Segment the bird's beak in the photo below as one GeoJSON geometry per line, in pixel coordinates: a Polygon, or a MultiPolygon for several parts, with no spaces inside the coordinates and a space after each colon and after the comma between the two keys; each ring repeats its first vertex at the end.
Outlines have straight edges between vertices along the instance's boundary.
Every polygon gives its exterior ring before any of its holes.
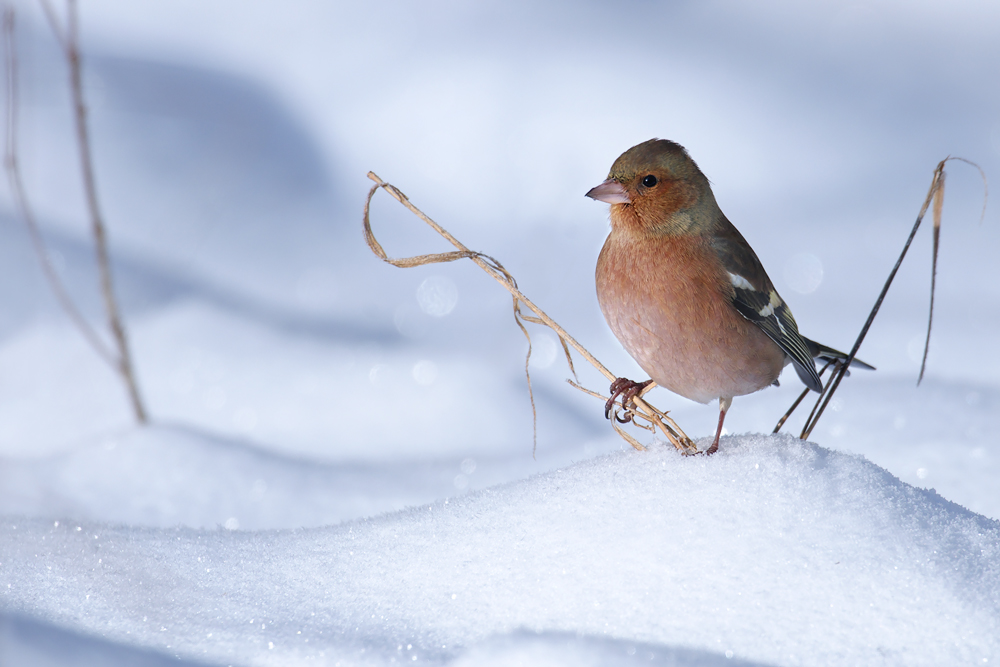
{"type": "Polygon", "coordinates": [[[625,188],[619,182],[609,179],[585,193],[587,197],[611,204],[630,204],[631,201],[625,188]]]}

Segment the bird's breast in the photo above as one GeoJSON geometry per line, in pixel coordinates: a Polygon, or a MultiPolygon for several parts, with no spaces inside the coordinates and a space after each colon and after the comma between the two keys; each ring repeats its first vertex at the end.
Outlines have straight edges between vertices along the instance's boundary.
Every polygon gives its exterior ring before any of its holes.
{"type": "Polygon", "coordinates": [[[649,236],[612,231],[600,254],[596,272],[597,293],[601,309],[610,327],[625,349],[654,381],[676,393],[702,403],[718,398],[748,394],[768,386],[779,376],[786,356],[759,328],[741,316],[732,305],[728,275],[704,236],[649,236]]]}

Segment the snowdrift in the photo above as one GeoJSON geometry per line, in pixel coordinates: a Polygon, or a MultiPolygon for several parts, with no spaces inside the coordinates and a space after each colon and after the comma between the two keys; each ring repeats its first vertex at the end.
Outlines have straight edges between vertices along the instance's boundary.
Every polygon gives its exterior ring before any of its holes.
{"type": "Polygon", "coordinates": [[[389,664],[402,661],[473,664],[520,656],[532,664],[567,664],[581,654],[603,663],[708,664],[727,659],[772,664],[987,664],[1000,656],[1000,525],[927,491],[909,486],[868,461],[784,436],[725,437],[719,456],[685,458],[660,445],[645,453],[621,452],[457,498],[326,528],[248,532],[224,530],[157,529],[5,517],[0,544],[0,601],[10,612],[47,619],[72,630],[187,658],[227,664],[389,664]]]}

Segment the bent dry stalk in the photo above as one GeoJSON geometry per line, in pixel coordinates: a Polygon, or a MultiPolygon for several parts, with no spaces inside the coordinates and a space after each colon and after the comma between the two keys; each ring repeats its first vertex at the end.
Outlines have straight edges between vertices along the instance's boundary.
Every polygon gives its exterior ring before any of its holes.
{"type": "MultiPolygon", "coordinates": [[[[944,167],[948,161],[955,160],[967,163],[978,170],[984,184],[984,199],[981,220],[984,216],[988,197],[988,184],[985,174],[979,165],[964,158],[950,156],[939,162],[935,169],[927,195],[903,248],[882,289],[845,362],[835,364],[829,381],[825,386],[804,425],[799,437],[804,440],[810,436],[848,370],[869,330],[900,267],[928,209],[932,207],[933,223],[932,275],[927,330],[920,372],[917,382],[919,386],[925,372],[933,319],[934,301],[945,179],[944,167]]],[[[805,398],[808,390],[801,394],[777,424],[772,433],[777,433],[791,414],[805,398]]]]}
{"type": "MultiPolygon", "coordinates": [[[[446,230],[416,207],[399,189],[369,171],[368,176],[375,184],[371,189],[365,202],[363,222],[366,242],[374,254],[387,263],[402,268],[409,268],[428,264],[449,262],[461,259],[470,259],[503,286],[512,296],[515,321],[528,340],[529,347],[525,362],[525,368],[534,419],[537,419],[528,367],[531,351],[531,339],[523,321],[549,327],[559,337],[571,372],[576,376],[569,347],[576,351],[611,382],[618,378],[558,324],[519,290],[515,279],[497,260],[486,254],[468,249],[446,230]],[[372,198],[380,187],[458,249],[454,251],[399,258],[390,258],[375,237],[371,228],[369,211],[372,198]],[[527,315],[521,309],[522,304],[535,315],[527,315]]],[[[658,428],[675,448],[685,454],[698,454],[697,447],[673,419],[644,400],[643,395],[656,385],[652,383],[633,399],[634,407],[617,403],[633,421],[640,418],[647,423],[636,426],[654,432],[658,428]]],[[[625,431],[612,418],[612,426],[619,435],[638,451],[646,449],[637,439],[625,431]]],[[[584,388],[577,382],[567,380],[569,385],[607,402],[608,397],[584,388]]]]}

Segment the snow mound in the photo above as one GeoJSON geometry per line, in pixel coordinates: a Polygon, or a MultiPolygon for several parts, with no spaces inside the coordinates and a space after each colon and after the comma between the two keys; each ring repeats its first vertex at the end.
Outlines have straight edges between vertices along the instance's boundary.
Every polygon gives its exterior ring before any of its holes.
{"type": "Polygon", "coordinates": [[[534,460],[524,451],[504,457],[435,457],[387,462],[355,461],[320,462],[230,437],[176,424],[157,424],[88,438],[71,451],[24,459],[0,457],[0,514],[69,519],[150,527],[236,528],[253,530],[326,526],[431,502],[566,465],[586,452],[586,448],[547,448],[534,460]]]}
{"type": "Polygon", "coordinates": [[[600,667],[636,665],[640,664],[658,667],[747,667],[763,664],[731,657],[731,652],[724,654],[711,651],[664,646],[604,637],[582,636],[575,633],[557,632],[534,633],[525,631],[516,632],[492,638],[474,646],[450,664],[454,667],[506,667],[512,665],[536,667],[600,667]]]}
{"type": "MultiPolygon", "coordinates": [[[[927,491],[911,487],[866,460],[782,436],[725,437],[718,456],[685,458],[662,446],[643,453],[621,452],[458,498],[328,528],[261,532],[145,529],[5,517],[0,540],[0,603],[5,609],[120,642],[200,660],[285,665],[317,659],[328,664],[381,664],[418,660],[472,664],[491,646],[505,645],[507,654],[544,656],[566,634],[598,642],[592,653],[621,651],[622,661],[635,662],[629,648],[688,664],[714,664],[719,657],[773,664],[980,664],[1000,658],[1000,525],[927,491]]],[[[589,650],[579,642],[561,658],[589,650]]]]}
{"type": "Polygon", "coordinates": [[[0,513],[81,519],[151,527],[187,526],[197,528],[264,529],[328,525],[363,516],[369,516],[444,497],[455,491],[453,481],[459,462],[412,462],[375,465],[367,463],[326,464],[288,456],[184,427],[163,425],[124,431],[116,435],[99,438],[69,453],[21,461],[0,459],[0,513]]]}
{"type": "Polygon", "coordinates": [[[35,620],[0,613],[0,665],[7,667],[196,667],[205,663],[181,661],[175,657],[151,651],[127,647],[91,637],[83,636],[35,620]]]}

